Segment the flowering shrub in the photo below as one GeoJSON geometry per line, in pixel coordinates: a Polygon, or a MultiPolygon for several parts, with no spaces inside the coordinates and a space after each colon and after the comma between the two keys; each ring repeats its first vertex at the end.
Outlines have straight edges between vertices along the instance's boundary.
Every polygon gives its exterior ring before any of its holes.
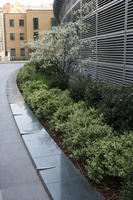
{"type": "MultiPolygon", "coordinates": [[[[83,69],[83,65],[89,62],[91,58],[83,58],[81,55],[81,49],[83,49],[85,45],[86,46],[92,50],[94,53],[94,47],[93,42],[81,40],[81,32],[84,28],[85,31],[87,26],[89,25],[84,23],[80,18],[77,18],[74,22],[70,22],[61,26],[59,26],[53,31],[45,32],[40,34],[40,39],[35,41],[33,41],[27,44],[31,51],[31,61],[35,64],[36,68],[37,71],[41,70],[42,71],[48,72],[49,70],[50,75],[54,73],[55,74],[59,73],[61,76],[61,74],[65,74],[68,79],[73,71],[82,71],[83,69]]],[[[89,11],[90,7],[89,9],[86,4],[84,9],[89,11]]],[[[77,10],[78,13],[82,12],[82,10],[77,10]]],[[[74,16],[77,16],[76,12],[74,16]]]]}

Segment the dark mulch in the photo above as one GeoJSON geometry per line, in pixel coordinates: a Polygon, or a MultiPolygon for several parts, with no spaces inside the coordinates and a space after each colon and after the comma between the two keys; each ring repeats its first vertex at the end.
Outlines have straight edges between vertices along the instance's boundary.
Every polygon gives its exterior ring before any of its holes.
{"type": "Polygon", "coordinates": [[[101,183],[96,183],[93,181],[89,179],[86,168],[85,169],[85,164],[78,161],[70,156],[69,152],[66,147],[65,147],[63,143],[63,139],[56,131],[52,129],[50,124],[47,122],[41,121],[41,122],[44,127],[48,132],[54,140],[63,151],[71,160],[74,164],[80,171],[96,189],[104,198],[106,200],[120,200],[120,193],[122,180],[118,178],[110,177],[105,178],[104,181],[100,182],[101,183]]]}

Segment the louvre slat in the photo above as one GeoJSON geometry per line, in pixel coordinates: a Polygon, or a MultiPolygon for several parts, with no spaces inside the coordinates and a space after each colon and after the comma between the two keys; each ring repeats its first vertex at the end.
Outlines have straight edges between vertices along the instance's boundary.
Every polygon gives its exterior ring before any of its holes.
{"type": "Polygon", "coordinates": [[[132,29],[133,27],[133,1],[131,0],[129,0],[128,4],[128,8],[127,21],[127,29],[132,29]]]}
{"type": "Polygon", "coordinates": [[[98,0],[98,7],[101,7],[113,1],[114,0],[98,0]]]}

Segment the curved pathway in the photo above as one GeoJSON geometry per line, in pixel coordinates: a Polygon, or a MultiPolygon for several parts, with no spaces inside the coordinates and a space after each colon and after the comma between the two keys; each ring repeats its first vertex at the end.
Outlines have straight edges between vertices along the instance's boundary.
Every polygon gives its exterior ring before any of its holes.
{"type": "MultiPolygon", "coordinates": [[[[23,143],[12,115],[8,101],[7,93],[6,89],[7,89],[7,81],[10,75],[15,71],[23,66],[23,63],[14,63],[10,64],[0,64],[0,200],[50,200],[42,184],[38,175],[35,170],[30,158],[23,143]]],[[[8,90],[10,90],[9,86],[8,90]]]]}

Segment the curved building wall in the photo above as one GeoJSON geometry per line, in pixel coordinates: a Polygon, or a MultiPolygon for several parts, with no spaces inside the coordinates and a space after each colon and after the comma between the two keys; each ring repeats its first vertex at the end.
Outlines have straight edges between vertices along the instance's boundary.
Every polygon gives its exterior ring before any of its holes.
{"type": "Polygon", "coordinates": [[[75,20],[74,11],[80,8],[82,8],[85,3],[89,3],[91,6],[91,12],[87,13],[82,13],[81,15],[82,21],[88,24],[88,31],[81,34],[81,40],[87,40],[92,41],[93,46],[94,47],[90,49],[86,46],[82,53],[84,57],[90,57],[90,62],[85,68],[86,74],[90,74],[93,78],[98,78],[96,79],[108,81],[112,83],[133,83],[133,0],[55,0],[54,5],[54,12],[57,19],[59,23],[64,23],[75,20]]]}

